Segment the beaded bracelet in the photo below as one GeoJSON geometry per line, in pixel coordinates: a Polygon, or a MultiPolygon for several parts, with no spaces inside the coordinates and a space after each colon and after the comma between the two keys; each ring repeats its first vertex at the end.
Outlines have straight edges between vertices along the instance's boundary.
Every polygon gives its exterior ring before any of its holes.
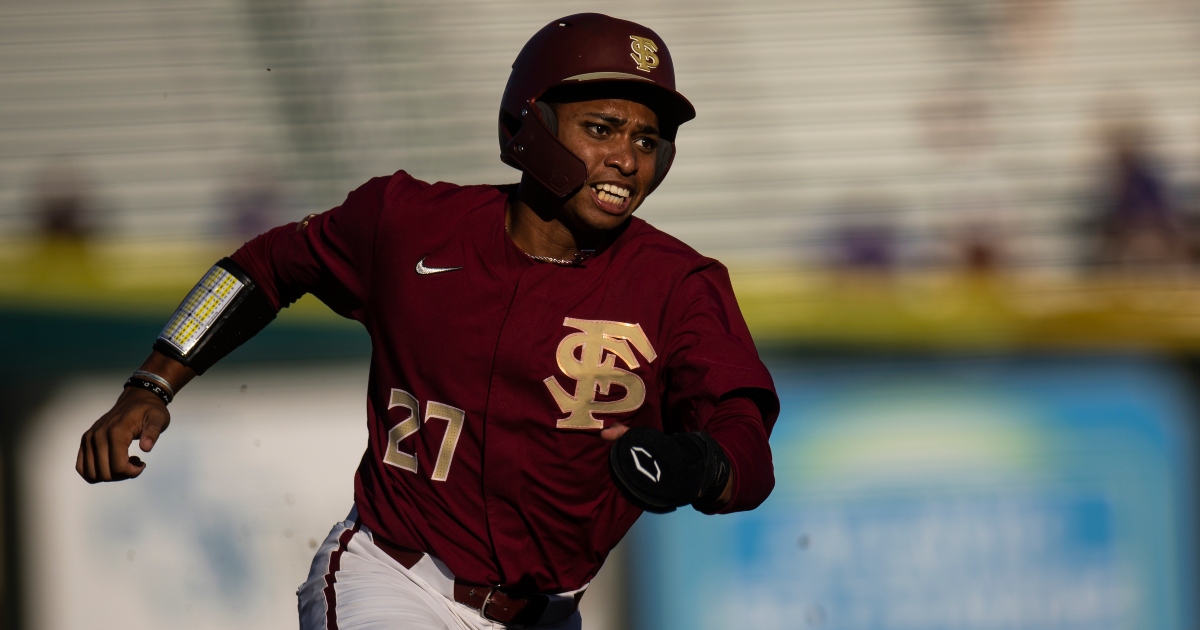
{"type": "Polygon", "coordinates": [[[141,370],[137,370],[132,375],[133,377],[146,379],[157,383],[166,390],[172,399],[176,395],[170,383],[165,378],[153,373],[141,370]]]}
{"type": "Polygon", "coordinates": [[[173,397],[167,390],[157,383],[139,376],[131,376],[125,383],[124,387],[138,387],[149,391],[157,396],[163,401],[165,405],[169,405],[173,397]]]}

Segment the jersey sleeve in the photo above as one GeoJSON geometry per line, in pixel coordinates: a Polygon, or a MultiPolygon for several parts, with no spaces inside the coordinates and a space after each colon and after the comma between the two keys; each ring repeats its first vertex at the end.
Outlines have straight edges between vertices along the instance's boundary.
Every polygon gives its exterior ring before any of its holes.
{"type": "Polygon", "coordinates": [[[779,403],[771,376],[759,357],[737,303],[725,268],[714,260],[685,276],[669,300],[667,321],[675,322],[669,338],[665,379],[664,428],[667,432],[704,430],[724,448],[733,469],[734,488],[731,500],[721,512],[730,512],[751,509],[764,501],[775,483],[768,438],[779,412],[779,403]]]}
{"type": "Polygon", "coordinates": [[[275,228],[245,243],[232,257],[262,289],[277,310],[287,306],[306,293],[311,293],[342,316],[363,321],[366,315],[367,290],[370,285],[374,255],[376,228],[384,207],[389,184],[397,176],[372,179],[349,195],[340,206],[302,221],[275,228]]]}
{"type": "Polygon", "coordinates": [[[768,441],[769,427],[764,423],[759,406],[748,398],[740,396],[731,396],[721,401],[705,424],[704,430],[720,444],[731,464],[733,484],[730,500],[716,512],[723,513],[752,509],[763,503],[775,486],[772,456],[768,441]]]}

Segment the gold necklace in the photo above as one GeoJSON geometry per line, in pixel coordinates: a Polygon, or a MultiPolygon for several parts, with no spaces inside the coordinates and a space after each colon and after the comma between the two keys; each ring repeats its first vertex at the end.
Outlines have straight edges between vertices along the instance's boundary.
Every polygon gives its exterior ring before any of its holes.
{"type": "Polygon", "coordinates": [[[564,266],[578,266],[593,255],[594,250],[582,250],[576,254],[572,260],[561,259],[548,256],[541,256],[525,253],[526,256],[533,260],[552,263],[564,266]]]}
{"type": "MultiPolygon", "coordinates": [[[[522,251],[526,256],[535,261],[552,263],[564,266],[578,266],[595,254],[595,249],[581,249],[571,260],[561,259],[548,256],[535,255],[522,251]]],[[[504,227],[506,234],[510,236],[509,227],[506,220],[504,227]]]]}

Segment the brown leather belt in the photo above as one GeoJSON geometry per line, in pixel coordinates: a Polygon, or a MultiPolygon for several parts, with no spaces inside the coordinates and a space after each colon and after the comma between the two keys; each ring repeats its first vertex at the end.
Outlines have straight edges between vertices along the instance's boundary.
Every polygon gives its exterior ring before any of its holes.
{"type": "MultiPolygon", "coordinates": [[[[554,614],[550,618],[542,619],[551,599],[543,593],[510,594],[496,587],[467,583],[455,578],[453,591],[455,601],[479,611],[484,618],[501,623],[531,626],[553,623],[564,620],[575,612],[581,592],[574,598],[574,605],[561,609],[562,614],[554,614]]],[[[425,553],[397,546],[374,534],[373,538],[374,544],[407,569],[412,569],[425,555],[425,553]]]]}

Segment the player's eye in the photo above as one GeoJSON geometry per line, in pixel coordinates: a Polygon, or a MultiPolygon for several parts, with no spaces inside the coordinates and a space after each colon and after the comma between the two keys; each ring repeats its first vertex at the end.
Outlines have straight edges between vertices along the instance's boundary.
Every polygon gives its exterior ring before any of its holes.
{"type": "Polygon", "coordinates": [[[607,136],[610,130],[607,125],[598,123],[586,123],[585,126],[589,133],[599,137],[607,136]]]}
{"type": "Polygon", "coordinates": [[[641,148],[648,151],[652,151],[656,149],[659,142],[656,138],[645,136],[647,137],[641,137],[635,140],[635,144],[641,148]]]}

